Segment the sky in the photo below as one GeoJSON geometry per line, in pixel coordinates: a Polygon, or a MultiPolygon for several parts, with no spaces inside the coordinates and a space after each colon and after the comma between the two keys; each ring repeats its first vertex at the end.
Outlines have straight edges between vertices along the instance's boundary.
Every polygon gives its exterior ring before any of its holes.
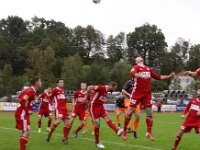
{"type": "Polygon", "coordinates": [[[190,40],[191,44],[196,44],[200,43],[200,0],[101,0],[100,4],[95,4],[90,0],[5,0],[1,1],[0,14],[0,19],[6,18],[10,15],[16,15],[26,20],[30,20],[34,16],[43,17],[46,19],[53,19],[56,21],[60,21],[66,24],[66,26],[73,28],[78,25],[85,26],[89,24],[94,26],[95,28],[99,30],[107,37],[112,34],[112,35],[116,35],[122,31],[126,33],[133,32],[135,28],[144,24],[145,23],[154,24],[161,29],[164,34],[169,47],[173,45],[179,37],[181,37],[186,40],[190,40]]]}

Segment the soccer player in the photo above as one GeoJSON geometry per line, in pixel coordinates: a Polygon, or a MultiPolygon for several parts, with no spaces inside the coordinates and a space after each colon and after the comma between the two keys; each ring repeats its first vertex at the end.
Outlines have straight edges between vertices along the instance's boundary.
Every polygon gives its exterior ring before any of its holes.
{"type": "Polygon", "coordinates": [[[72,114],[72,118],[70,120],[68,126],[67,124],[67,128],[66,132],[67,136],[68,136],[71,129],[73,123],[76,117],[78,116],[80,121],[81,121],[81,122],[80,126],[76,129],[74,133],[74,137],[77,138],[78,136],[78,132],[83,128],[85,121],[85,116],[86,102],[83,102],[84,97],[85,97],[87,86],[87,84],[85,83],[81,83],[81,90],[77,91],[75,91],[74,96],[73,105],[74,103],[74,108],[72,114]]]}
{"type": "Polygon", "coordinates": [[[94,90],[94,94],[91,97],[91,99],[89,103],[89,107],[90,113],[92,117],[92,119],[95,124],[95,143],[98,148],[105,148],[105,146],[104,145],[100,143],[99,138],[100,119],[101,116],[106,122],[111,129],[116,133],[118,133],[118,129],[112,121],[109,116],[105,110],[103,105],[105,101],[107,101],[106,95],[107,97],[107,92],[111,92],[117,89],[117,84],[116,82],[112,82],[108,85],[94,85],[88,86],[86,93],[85,100],[85,101],[89,99],[91,91],[94,90]]]}
{"type": "Polygon", "coordinates": [[[152,114],[152,102],[151,97],[152,99],[151,90],[151,78],[153,78],[157,80],[161,80],[175,77],[175,73],[171,73],[170,75],[159,75],[154,72],[150,67],[144,65],[144,61],[142,57],[137,57],[135,61],[136,65],[131,69],[131,72],[132,80],[134,80],[135,84],[131,94],[130,105],[128,108],[125,118],[124,125],[124,129],[121,129],[119,133],[119,135],[122,134],[122,136],[123,140],[127,140],[127,134],[126,129],[127,131],[127,126],[130,120],[133,113],[135,113],[137,105],[140,103],[142,104],[145,110],[147,116],[146,117],[147,133],[147,137],[152,141],[154,141],[154,138],[152,134],[153,119],[152,114]]]}
{"type": "Polygon", "coordinates": [[[20,150],[26,150],[26,146],[28,142],[28,138],[30,133],[30,115],[32,114],[33,102],[35,100],[36,96],[36,90],[38,90],[41,86],[42,85],[41,80],[39,77],[35,76],[30,81],[30,82],[32,86],[21,92],[18,97],[19,103],[20,104],[17,108],[15,114],[16,123],[16,127],[18,130],[22,130],[22,134],[19,139],[20,141],[20,150]]]}
{"type": "Polygon", "coordinates": [[[193,77],[200,76],[200,68],[195,71],[196,72],[188,71],[184,72],[185,75],[188,75],[193,77]]]}
{"type": "MultiPolygon", "coordinates": [[[[85,134],[88,132],[87,121],[86,123],[87,118],[91,117],[90,118],[92,119],[89,111],[87,107],[86,109],[85,114],[85,121],[83,129],[84,129],[82,133],[85,134]]],[[[92,135],[94,135],[95,124],[94,124],[92,120],[92,135]]]]}
{"type": "Polygon", "coordinates": [[[48,117],[48,121],[47,130],[49,133],[50,129],[50,128],[52,120],[51,114],[52,116],[49,106],[50,104],[52,107],[52,103],[49,97],[52,89],[50,87],[47,89],[37,97],[37,100],[41,100],[40,105],[38,111],[38,133],[41,133],[41,129],[42,119],[43,116],[48,117]]]}
{"type": "MultiPolygon", "coordinates": [[[[133,80],[129,80],[123,85],[122,92],[126,97],[129,101],[129,105],[130,103],[130,97],[134,87],[134,83],[135,84],[133,80]]],[[[139,123],[140,117],[140,102],[136,107],[135,113],[135,117],[134,124],[132,131],[133,131],[133,136],[134,138],[138,138],[137,133],[136,131],[139,123]]]]}
{"type": "Polygon", "coordinates": [[[190,99],[190,100],[183,113],[181,116],[182,119],[185,118],[186,114],[188,114],[186,118],[177,135],[176,138],[174,145],[174,148],[173,146],[172,150],[176,150],[179,144],[184,133],[188,133],[194,128],[197,134],[198,133],[199,135],[200,131],[200,89],[198,89],[197,92],[197,98],[194,98],[190,99]]]}
{"type": "Polygon", "coordinates": [[[66,103],[67,101],[67,99],[65,95],[64,88],[64,80],[62,79],[58,79],[57,82],[57,87],[53,88],[50,95],[50,100],[54,99],[55,105],[55,115],[56,119],[54,123],[51,128],[50,132],[48,134],[47,138],[47,142],[50,142],[50,137],[51,139],[52,134],[56,128],[62,121],[64,122],[63,133],[63,140],[62,140],[64,144],[66,144],[68,143],[67,138],[67,129],[70,116],[69,116],[66,103]]]}

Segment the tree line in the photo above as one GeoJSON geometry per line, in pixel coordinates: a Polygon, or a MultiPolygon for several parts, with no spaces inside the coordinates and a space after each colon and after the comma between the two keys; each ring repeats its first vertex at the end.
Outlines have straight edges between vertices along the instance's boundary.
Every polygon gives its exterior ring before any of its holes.
{"type": "MultiPolygon", "coordinates": [[[[116,35],[110,35],[107,39],[102,32],[96,29],[91,24],[85,27],[79,26],[72,28],[67,27],[64,23],[53,20],[47,20],[44,18],[34,17],[30,20],[24,20],[18,16],[9,16],[6,18],[0,20],[0,96],[14,94],[21,89],[23,85],[28,85],[28,79],[34,75],[42,76],[43,84],[43,88],[50,86],[55,86],[55,82],[56,78],[64,78],[66,85],[66,89],[74,90],[79,87],[80,82],[85,82],[89,84],[103,84],[112,81],[117,81],[120,89],[126,80],[130,79],[129,71],[134,63],[134,59],[137,55],[141,55],[144,59],[146,64],[154,68],[158,68],[162,74],[167,74],[173,71],[178,72],[184,70],[194,70],[200,66],[200,44],[193,45],[188,41],[181,39],[177,40],[172,47],[168,47],[165,37],[161,30],[157,26],[146,23],[141,26],[136,27],[134,31],[127,33],[121,32],[116,35]]],[[[169,81],[164,81],[158,82],[154,81],[152,85],[153,90],[160,91],[168,88],[169,81]]]]}

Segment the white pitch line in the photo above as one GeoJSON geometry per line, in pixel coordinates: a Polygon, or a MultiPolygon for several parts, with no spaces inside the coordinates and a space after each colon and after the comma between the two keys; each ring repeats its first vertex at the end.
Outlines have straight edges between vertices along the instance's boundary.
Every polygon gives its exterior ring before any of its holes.
{"type": "MultiPolygon", "coordinates": [[[[161,149],[155,148],[143,146],[137,145],[128,144],[126,143],[127,144],[115,142],[103,141],[101,142],[104,143],[117,145],[126,146],[132,147],[136,147],[144,149],[155,150],[163,150],[161,149]]],[[[0,129],[9,130],[18,131],[18,130],[14,128],[0,127],[0,129]]],[[[77,138],[89,141],[93,141],[94,143],[95,140],[88,138],[79,137],[77,138]]],[[[34,132],[36,131],[31,131],[31,133],[40,134],[42,133],[34,132]]],[[[60,134],[55,134],[53,135],[62,136],[61,134],[60,134]]]]}

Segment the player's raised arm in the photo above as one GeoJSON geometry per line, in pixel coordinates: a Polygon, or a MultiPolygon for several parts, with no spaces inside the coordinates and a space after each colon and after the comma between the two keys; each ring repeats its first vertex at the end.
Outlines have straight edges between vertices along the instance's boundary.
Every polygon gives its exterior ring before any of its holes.
{"type": "Polygon", "coordinates": [[[190,100],[183,112],[181,116],[182,120],[189,111],[191,106],[191,100],[190,100]]]}
{"type": "Polygon", "coordinates": [[[195,76],[200,76],[200,68],[195,71],[196,72],[188,71],[184,72],[184,75],[188,76],[197,77],[195,76]]]}
{"type": "Polygon", "coordinates": [[[88,85],[86,92],[84,100],[83,98],[83,103],[87,101],[89,98],[90,94],[92,90],[98,90],[98,86],[94,85],[90,85],[89,87],[88,85]]]}
{"type": "Polygon", "coordinates": [[[174,72],[168,75],[160,75],[156,74],[151,68],[151,77],[157,80],[163,80],[171,78],[174,78],[175,77],[175,73],[174,72]]]}

